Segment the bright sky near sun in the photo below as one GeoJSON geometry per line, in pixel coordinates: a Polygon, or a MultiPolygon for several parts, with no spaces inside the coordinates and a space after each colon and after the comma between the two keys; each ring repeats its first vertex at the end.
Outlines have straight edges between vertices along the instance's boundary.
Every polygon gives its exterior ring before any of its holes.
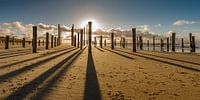
{"type": "Polygon", "coordinates": [[[0,23],[11,22],[18,21],[24,24],[36,24],[41,23],[57,25],[58,23],[66,25],[71,27],[72,24],[75,24],[75,27],[83,27],[84,23],[87,23],[87,20],[92,20],[96,22],[93,27],[95,31],[99,27],[105,30],[112,28],[116,28],[129,29],[133,27],[142,28],[151,32],[156,32],[162,34],[171,31],[175,31],[181,33],[187,33],[191,32],[196,33],[200,33],[200,14],[199,12],[200,8],[199,3],[200,5],[200,0],[0,0],[0,23]]]}

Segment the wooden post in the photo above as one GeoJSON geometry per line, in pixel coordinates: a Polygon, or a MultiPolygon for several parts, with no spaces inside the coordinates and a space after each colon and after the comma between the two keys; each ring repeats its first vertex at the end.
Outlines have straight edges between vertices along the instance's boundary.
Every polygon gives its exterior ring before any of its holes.
{"type": "Polygon", "coordinates": [[[153,49],[155,52],[155,36],[153,36],[153,49]]]}
{"type": "Polygon", "coordinates": [[[147,40],[147,45],[149,51],[149,40],[147,40]]]}
{"type": "Polygon", "coordinates": [[[172,50],[174,53],[175,49],[175,34],[177,33],[172,33],[172,50]]]}
{"type": "Polygon", "coordinates": [[[74,42],[73,44],[74,41],[73,39],[74,37],[74,24],[72,24],[71,35],[71,45],[74,46],[74,42]]]}
{"type": "Polygon", "coordinates": [[[94,47],[98,46],[97,45],[96,37],[94,37],[94,47]]]}
{"type": "Polygon", "coordinates": [[[167,50],[169,53],[169,37],[167,37],[167,50]]]}
{"type": "Polygon", "coordinates": [[[192,42],[191,40],[192,44],[192,52],[196,52],[196,47],[195,40],[195,36],[192,36],[192,42]]]}
{"type": "Polygon", "coordinates": [[[126,42],[125,37],[121,38],[123,39],[123,48],[125,48],[125,40],[126,42]]]}
{"type": "MultiPolygon", "coordinates": [[[[61,35],[60,24],[58,24],[58,45],[62,44],[61,43],[61,35]]],[[[53,42],[52,41],[52,43],[53,43],[53,42]]],[[[53,45],[52,46],[53,48],[53,45]]]]}
{"type": "Polygon", "coordinates": [[[132,28],[132,36],[133,48],[133,52],[136,52],[137,47],[136,46],[136,28],[132,28]]]}
{"type": "Polygon", "coordinates": [[[139,48],[139,37],[137,35],[137,48],[139,48]]]}
{"type": "Polygon", "coordinates": [[[88,22],[89,28],[89,48],[88,49],[90,50],[88,50],[90,54],[92,50],[90,49],[92,49],[91,46],[92,38],[91,40],[92,36],[92,22],[88,22]]]}
{"type": "Polygon", "coordinates": [[[46,49],[48,49],[49,45],[49,33],[47,31],[46,36],[46,49]]]}
{"type": "Polygon", "coordinates": [[[74,45],[76,48],[76,34],[74,37],[74,45]]]}
{"type": "Polygon", "coordinates": [[[59,40],[57,36],[57,46],[59,46],[59,40]]]}
{"type": "Polygon", "coordinates": [[[32,41],[33,45],[33,51],[31,52],[36,53],[37,51],[37,26],[33,26],[33,43],[32,41]]]}
{"type": "Polygon", "coordinates": [[[54,38],[54,47],[58,46],[57,45],[57,40],[55,36],[54,38]]]}
{"type": "Polygon", "coordinates": [[[102,36],[100,36],[100,46],[102,49],[102,36]]]}
{"type": "Polygon", "coordinates": [[[192,33],[189,33],[189,38],[190,48],[191,53],[192,51],[192,33]]]}
{"type": "Polygon", "coordinates": [[[161,41],[161,45],[160,43],[161,48],[161,52],[165,50],[163,50],[164,42],[162,38],[161,41]]]}
{"type": "Polygon", "coordinates": [[[78,34],[78,38],[77,43],[78,41],[78,49],[79,47],[79,31],[78,34]]]}
{"type": "Polygon", "coordinates": [[[14,45],[15,39],[13,35],[12,40],[12,45],[14,45]]]}
{"type": "Polygon", "coordinates": [[[181,38],[181,42],[182,52],[184,52],[184,40],[185,39],[181,38]]]}
{"type": "Polygon", "coordinates": [[[106,38],[104,41],[104,45],[106,48],[106,38]]]}
{"type": "Polygon", "coordinates": [[[83,35],[83,44],[85,47],[85,35],[86,31],[84,26],[83,35]]]}
{"type": "Polygon", "coordinates": [[[139,36],[140,49],[141,51],[143,48],[143,43],[142,36],[139,36]]]}
{"type": "Polygon", "coordinates": [[[10,36],[6,35],[5,42],[5,49],[8,49],[9,47],[9,37],[10,36]]]}
{"type": "Polygon", "coordinates": [[[38,45],[39,47],[40,45],[40,39],[38,45]]]}
{"type": "Polygon", "coordinates": [[[81,33],[80,40],[80,49],[82,49],[83,43],[83,29],[81,29],[81,33]]]}
{"type": "Polygon", "coordinates": [[[111,49],[114,49],[114,43],[113,45],[114,39],[114,33],[111,33],[111,49]]]}
{"type": "Polygon", "coordinates": [[[53,48],[53,41],[54,37],[55,36],[51,35],[51,48],[53,48]]]}
{"type": "Polygon", "coordinates": [[[44,47],[44,43],[45,43],[43,39],[43,45],[44,47]]]}
{"type": "Polygon", "coordinates": [[[25,48],[25,38],[23,38],[22,43],[22,47],[25,48]]]}

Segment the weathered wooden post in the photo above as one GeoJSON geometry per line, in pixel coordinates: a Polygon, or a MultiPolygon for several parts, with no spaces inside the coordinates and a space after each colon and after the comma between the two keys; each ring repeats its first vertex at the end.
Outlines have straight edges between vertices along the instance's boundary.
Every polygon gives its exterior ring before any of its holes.
{"type": "Polygon", "coordinates": [[[42,41],[39,40],[38,46],[40,46],[40,42],[42,41]]]}
{"type": "Polygon", "coordinates": [[[80,42],[80,49],[82,49],[83,43],[83,29],[81,29],[80,33],[81,31],[80,42]]]}
{"type": "Polygon", "coordinates": [[[92,50],[90,49],[92,49],[91,46],[92,38],[91,40],[92,36],[92,22],[88,22],[89,28],[89,48],[88,49],[90,50],[88,50],[90,54],[92,50]]]}
{"type": "Polygon", "coordinates": [[[57,46],[59,46],[59,38],[57,36],[57,46]]]}
{"type": "Polygon", "coordinates": [[[184,52],[184,40],[185,39],[181,38],[181,42],[182,52],[184,52]]]}
{"type": "Polygon", "coordinates": [[[71,45],[74,46],[74,42],[73,44],[74,40],[73,37],[74,39],[74,24],[72,24],[71,35],[71,45]]]}
{"type": "Polygon", "coordinates": [[[33,26],[33,43],[32,41],[33,45],[33,51],[31,52],[36,53],[37,51],[37,26],[33,26]]]}
{"type": "Polygon", "coordinates": [[[100,46],[102,49],[102,36],[100,36],[100,46]]]}
{"type": "Polygon", "coordinates": [[[132,28],[132,36],[133,48],[133,52],[136,52],[137,47],[136,46],[136,28],[132,28]]]}
{"type": "Polygon", "coordinates": [[[160,43],[161,41],[160,47],[161,45],[161,52],[165,50],[163,50],[164,44],[164,42],[162,38],[161,40],[160,43]]]}
{"type": "Polygon", "coordinates": [[[147,45],[149,51],[149,40],[147,40],[147,45]]]}
{"type": "Polygon", "coordinates": [[[167,37],[167,50],[169,53],[169,37],[167,37]]]}
{"type": "Polygon", "coordinates": [[[14,45],[15,39],[13,35],[12,40],[12,45],[14,45]]]}
{"type": "Polygon", "coordinates": [[[74,37],[74,45],[76,48],[76,34],[74,37]]]}
{"type": "Polygon", "coordinates": [[[97,45],[96,37],[94,37],[94,47],[98,46],[97,45]]]}
{"type": "Polygon", "coordinates": [[[153,36],[153,49],[155,52],[155,36],[153,36]]]}
{"type": "MultiPolygon", "coordinates": [[[[58,24],[58,45],[62,44],[61,43],[61,35],[60,24],[58,24]]],[[[53,43],[53,42],[52,41],[52,43],[53,43]]],[[[53,46],[53,45],[52,44],[52,46],[53,46]]]]}
{"type": "Polygon", "coordinates": [[[48,49],[49,45],[49,33],[47,31],[46,36],[46,49],[48,49]]]}
{"type": "Polygon", "coordinates": [[[51,48],[53,48],[53,41],[54,37],[55,36],[51,35],[51,48]]]}
{"type": "Polygon", "coordinates": [[[172,50],[174,53],[175,49],[175,37],[176,33],[172,33],[172,50]]]}
{"type": "Polygon", "coordinates": [[[189,33],[189,38],[190,48],[191,53],[192,51],[192,33],[189,33]]]}
{"type": "Polygon", "coordinates": [[[113,45],[114,41],[114,33],[111,33],[111,49],[114,49],[114,43],[113,45]]]}
{"type": "Polygon", "coordinates": [[[58,46],[57,45],[57,40],[55,35],[54,40],[54,47],[58,46]]]}
{"type": "Polygon", "coordinates": [[[122,43],[123,48],[125,48],[125,40],[126,42],[125,37],[123,37],[122,39],[123,43],[122,41],[123,45],[122,43]]]}
{"type": "Polygon", "coordinates": [[[78,45],[77,43],[79,49],[79,31],[78,33],[78,41],[77,39],[78,45]]]}
{"type": "Polygon", "coordinates": [[[8,49],[9,47],[9,37],[10,36],[6,35],[5,40],[5,49],[8,49]]]}
{"type": "Polygon", "coordinates": [[[140,49],[141,51],[143,48],[143,43],[142,36],[139,36],[140,49]]]}
{"type": "Polygon", "coordinates": [[[43,39],[43,47],[45,42],[43,39]]]}
{"type": "Polygon", "coordinates": [[[139,50],[139,37],[137,35],[137,47],[139,50]]]}
{"type": "Polygon", "coordinates": [[[25,38],[23,38],[22,43],[22,47],[25,48],[25,38]]]}
{"type": "Polygon", "coordinates": [[[104,47],[106,47],[106,38],[104,41],[104,47]]]}
{"type": "Polygon", "coordinates": [[[85,35],[86,31],[84,26],[83,35],[83,44],[85,47],[85,35]]]}
{"type": "Polygon", "coordinates": [[[196,52],[196,47],[195,40],[195,36],[192,36],[192,42],[191,40],[192,44],[192,52],[196,52]]]}

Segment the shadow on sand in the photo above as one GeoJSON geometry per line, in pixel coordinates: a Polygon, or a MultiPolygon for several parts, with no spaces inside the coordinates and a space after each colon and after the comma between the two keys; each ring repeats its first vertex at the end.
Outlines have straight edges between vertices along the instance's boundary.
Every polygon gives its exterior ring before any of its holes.
{"type": "Polygon", "coordinates": [[[84,95],[84,99],[82,100],[101,100],[101,96],[100,89],[97,77],[94,63],[92,55],[92,53],[88,53],[87,69],[86,76],[85,86],[84,95]]]}

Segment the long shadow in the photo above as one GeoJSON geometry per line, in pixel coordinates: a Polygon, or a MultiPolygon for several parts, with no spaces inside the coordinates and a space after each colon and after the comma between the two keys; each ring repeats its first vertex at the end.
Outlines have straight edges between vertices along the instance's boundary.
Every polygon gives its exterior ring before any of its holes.
{"type": "Polygon", "coordinates": [[[100,89],[97,77],[94,63],[92,55],[92,53],[88,53],[87,69],[86,75],[85,86],[84,92],[84,96],[83,100],[101,100],[101,96],[100,89]]]}
{"type": "MultiPolygon", "coordinates": [[[[81,50],[77,50],[77,51],[66,58],[60,62],[56,65],[46,71],[42,74],[37,77],[33,80],[20,88],[16,91],[11,94],[6,98],[4,99],[7,100],[12,100],[14,98],[17,100],[21,100],[27,96],[29,94],[41,84],[49,77],[59,69],[59,68],[68,66],[70,64],[80,55],[81,50]],[[69,61],[72,57],[73,59],[70,61],[69,61]]],[[[51,80],[52,82],[56,80],[51,80]]],[[[48,83],[51,84],[53,83],[48,83]]]]}
{"type": "Polygon", "coordinates": [[[9,49],[5,51],[6,50],[0,51],[1,55],[3,53],[16,52],[22,51],[31,50],[31,48],[26,48],[28,49],[23,49],[15,50],[11,50],[9,49]]]}
{"type": "Polygon", "coordinates": [[[21,73],[27,70],[31,70],[33,68],[37,67],[42,64],[54,59],[59,57],[74,50],[76,50],[76,48],[72,49],[62,53],[49,58],[42,60],[31,65],[25,66],[24,67],[13,71],[0,76],[0,82],[4,80],[8,79],[21,73]]]}
{"type": "Polygon", "coordinates": [[[6,65],[0,66],[0,70],[1,69],[11,66],[22,63],[36,59],[43,57],[48,56],[55,53],[61,52],[65,50],[68,50],[72,48],[71,46],[71,48],[63,49],[62,49],[48,53],[35,57],[21,61],[12,63],[6,65]]]}
{"type": "Polygon", "coordinates": [[[59,78],[67,71],[71,64],[74,64],[72,63],[76,61],[75,60],[79,57],[78,56],[86,49],[84,48],[77,53],[77,54],[72,57],[71,58],[71,59],[66,62],[64,62],[66,63],[62,65],[64,68],[62,70],[49,80],[47,84],[44,84],[46,85],[42,87],[37,93],[38,94],[36,94],[30,99],[34,100],[39,99],[37,100],[42,100],[46,93],[47,94],[48,93],[48,89],[57,83],[59,81],[55,81],[59,79],[57,78],[59,78]]]}
{"type": "Polygon", "coordinates": [[[166,57],[156,55],[152,54],[145,53],[139,52],[137,52],[141,54],[148,55],[161,58],[172,60],[178,61],[186,63],[188,63],[196,65],[200,65],[199,63],[191,62],[177,59],[166,57]]]}
{"type": "Polygon", "coordinates": [[[105,51],[97,47],[94,47],[97,49],[102,52],[103,52],[105,51]]]}
{"type": "Polygon", "coordinates": [[[122,52],[133,55],[145,58],[157,61],[171,65],[172,65],[182,68],[193,71],[200,72],[200,70],[198,69],[193,68],[186,66],[185,66],[178,64],[170,62],[157,59],[145,56],[134,53],[131,53],[124,51],[117,49],[119,50],[115,49],[118,51],[122,52]]]}
{"type": "Polygon", "coordinates": [[[134,60],[134,58],[124,55],[120,53],[116,52],[115,51],[104,48],[103,49],[111,52],[121,56],[129,59],[134,60]]]}

